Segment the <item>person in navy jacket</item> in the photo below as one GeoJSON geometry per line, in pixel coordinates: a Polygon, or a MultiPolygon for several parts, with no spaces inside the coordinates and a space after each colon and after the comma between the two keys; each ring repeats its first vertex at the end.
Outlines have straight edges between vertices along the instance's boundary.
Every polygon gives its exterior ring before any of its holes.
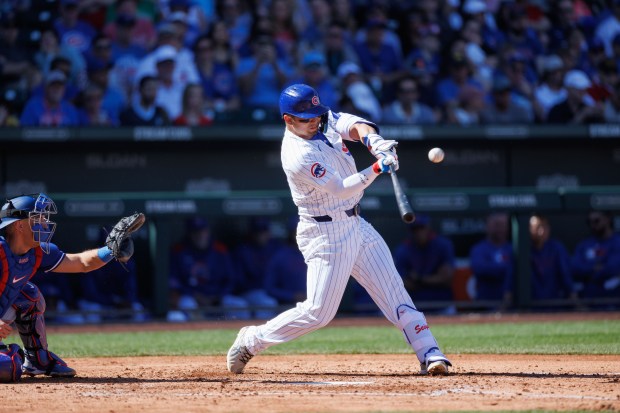
{"type": "Polygon", "coordinates": [[[605,211],[590,211],[587,222],[592,234],[577,245],[571,261],[572,275],[577,284],[580,296],[585,299],[600,298],[620,298],[620,234],[614,231],[612,224],[612,213],[605,211]]]}

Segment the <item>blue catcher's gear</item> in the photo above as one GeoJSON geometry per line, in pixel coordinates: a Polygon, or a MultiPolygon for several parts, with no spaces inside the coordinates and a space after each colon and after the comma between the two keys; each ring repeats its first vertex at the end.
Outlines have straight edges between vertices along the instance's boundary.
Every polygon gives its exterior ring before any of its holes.
{"type": "Polygon", "coordinates": [[[295,84],[286,88],[280,95],[279,105],[281,116],[288,114],[299,118],[308,119],[324,115],[331,109],[329,107],[321,104],[317,91],[313,88],[304,84],[295,84]]]}
{"type": "Polygon", "coordinates": [[[58,213],[54,201],[46,195],[42,193],[33,195],[24,195],[13,198],[7,201],[2,207],[0,211],[0,229],[5,227],[19,220],[28,219],[33,233],[34,240],[39,243],[42,249],[49,254],[49,244],[56,228],[56,223],[50,220],[50,215],[58,213]]]}
{"type": "Polygon", "coordinates": [[[24,354],[21,348],[16,344],[5,345],[0,342],[0,383],[7,383],[16,382],[20,380],[22,373],[22,367],[24,358],[24,354]]]}
{"type": "Polygon", "coordinates": [[[40,349],[36,350],[26,350],[26,356],[22,371],[29,376],[46,375],[53,377],[66,377],[68,378],[76,376],[76,371],[67,365],[62,359],[52,352],[44,349],[40,349]]]}

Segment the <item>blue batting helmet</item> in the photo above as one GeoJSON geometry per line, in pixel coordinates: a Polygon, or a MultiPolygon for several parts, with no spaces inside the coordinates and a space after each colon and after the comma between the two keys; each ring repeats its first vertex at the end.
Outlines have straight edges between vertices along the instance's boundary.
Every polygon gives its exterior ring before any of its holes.
{"type": "Polygon", "coordinates": [[[287,114],[306,119],[317,117],[327,113],[330,109],[329,107],[321,104],[317,91],[313,88],[304,84],[295,84],[286,88],[280,95],[279,105],[281,116],[287,114]]]}

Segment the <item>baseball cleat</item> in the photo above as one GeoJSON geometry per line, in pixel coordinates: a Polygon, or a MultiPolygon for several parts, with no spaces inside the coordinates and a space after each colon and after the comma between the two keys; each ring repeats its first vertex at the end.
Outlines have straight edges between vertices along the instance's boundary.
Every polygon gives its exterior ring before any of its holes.
{"type": "Polygon", "coordinates": [[[420,375],[448,375],[448,366],[452,365],[449,360],[442,355],[435,355],[427,358],[425,363],[420,363],[420,375]]]}
{"type": "Polygon", "coordinates": [[[227,354],[227,367],[230,372],[237,374],[241,374],[243,371],[246,365],[254,356],[249,350],[242,342],[243,341],[243,337],[248,327],[243,327],[239,332],[233,344],[229,350],[227,354]]]}
{"type": "Polygon", "coordinates": [[[68,366],[65,362],[53,353],[44,350],[40,350],[36,352],[27,351],[25,361],[23,365],[23,373],[32,376],[41,375],[45,375],[53,377],[59,377],[70,378],[76,376],[76,371],[68,366]]]}

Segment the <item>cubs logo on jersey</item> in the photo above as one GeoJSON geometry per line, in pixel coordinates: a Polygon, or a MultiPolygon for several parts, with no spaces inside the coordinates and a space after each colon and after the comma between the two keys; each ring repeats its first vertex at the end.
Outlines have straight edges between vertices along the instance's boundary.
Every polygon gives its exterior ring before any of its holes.
{"type": "Polygon", "coordinates": [[[311,171],[312,175],[316,178],[321,178],[325,175],[326,171],[325,167],[318,163],[314,163],[311,167],[311,171]]]}

